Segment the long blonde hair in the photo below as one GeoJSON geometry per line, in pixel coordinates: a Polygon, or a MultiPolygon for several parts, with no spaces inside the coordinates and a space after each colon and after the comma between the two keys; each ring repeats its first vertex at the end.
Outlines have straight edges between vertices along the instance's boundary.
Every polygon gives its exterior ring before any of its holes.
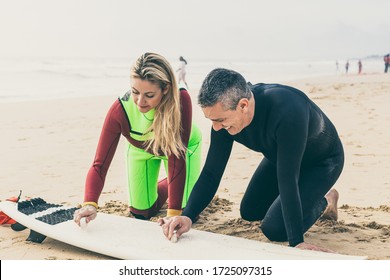
{"type": "Polygon", "coordinates": [[[166,59],[159,54],[151,53],[145,53],[138,58],[131,69],[131,77],[149,81],[158,85],[164,91],[168,86],[168,92],[162,97],[161,101],[157,106],[155,111],[154,120],[152,125],[147,132],[154,131],[154,138],[146,141],[146,149],[150,149],[155,154],[163,153],[168,156],[172,154],[178,157],[185,155],[186,148],[183,143],[181,137],[181,112],[180,93],[172,67],[166,59]]]}

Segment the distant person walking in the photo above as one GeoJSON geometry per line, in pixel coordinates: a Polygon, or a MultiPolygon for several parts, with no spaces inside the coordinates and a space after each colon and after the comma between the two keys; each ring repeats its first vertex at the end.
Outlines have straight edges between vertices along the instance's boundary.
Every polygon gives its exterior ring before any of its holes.
{"type": "Polygon", "coordinates": [[[348,59],[345,65],[345,69],[347,75],[348,74],[349,66],[349,62],[348,59]]]}
{"type": "Polygon", "coordinates": [[[180,61],[180,66],[177,70],[176,72],[178,72],[178,83],[180,84],[182,82],[184,83],[187,89],[188,89],[188,85],[185,78],[186,76],[186,68],[187,62],[181,55],[179,59],[180,61]]]}
{"type": "Polygon", "coordinates": [[[387,73],[388,71],[388,69],[390,65],[390,54],[386,54],[384,57],[384,61],[385,65],[384,73],[387,73]]]}
{"type": "Polygon", "coordinates": [[[362,70],[362,63],[360,59],[358,62],[358,74],[361,74],[362,70]]]}

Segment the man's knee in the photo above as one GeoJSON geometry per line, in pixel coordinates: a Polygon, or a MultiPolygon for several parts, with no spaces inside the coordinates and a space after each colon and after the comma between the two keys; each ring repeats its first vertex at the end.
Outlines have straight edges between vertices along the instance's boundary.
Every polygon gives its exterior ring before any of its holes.
{"type": "Polygon", "coordinates": [[[259,221],[263,219],[265,215],[257,213],[251,209],[246,208],[242,207],[240,209],[240,214],[241,218],[247,221],[259,221]]]}
{"type": "Polygon", "coordinates": [[[284,225],[274,222],[267,221],[263,221],[263,222],[260,227],[260,228],[265,236],[271,241],[279,242],[283,242],[287,241],[287,236],[286,231],[284,225]]]}

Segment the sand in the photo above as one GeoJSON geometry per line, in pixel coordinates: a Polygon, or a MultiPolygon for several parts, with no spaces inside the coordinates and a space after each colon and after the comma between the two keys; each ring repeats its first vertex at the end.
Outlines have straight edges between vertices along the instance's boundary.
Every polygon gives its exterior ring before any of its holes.
{"type": "MultiPolygon", "coordinates": [[[[317,222],[305,235],[305,241],[345,254],[368,256],[369,259],[390,260],[390,139],[390,75],[379,73],[368,73],[361,75],[342,75],[308,79],[284,83],[305,91],[328,115],[337,127],[345,148],[346,159],[344,171],[335,187],[340,193],[338,208],[340,219],[336,222],[317,222]]],[[[93,159],[102,124],[106,113],[117,96],[6,103],[0,103],[1,166],[0,181],[0,201],[17,194],[23,189],[23,196],[41,197],[50,202],[76,205],[82,202],[85,178],[88,169],[93,159]]],[[[203,213],[194,228],[269,242],[258,228],[259,222],[248,223],[239,217],[239,205],[247,184],[262,155],[249,150],[236,143],[216,197],[203,213]]],[[[51,259],[100,260],[108,257],[83,250],[48,238],[41,245],[26,242],[27,231],[13,232],[7,224],[0,227],[0,259],[5,260],[51,259]]],[[[101,211],[122,215],[126,215],[127,192],[124,161],[124,139],[122,139],[108,174],[104,190],[100,199],[101,211]]],[[[204,118],[196,102],[197,89],[191,89],[194,107],[194,118],[201,128],[204,138],[203,161],[206,155],[209,142],[210,122],[204,118]]],[[[164,208],[159,215],[164,216],[164,208]]]]}

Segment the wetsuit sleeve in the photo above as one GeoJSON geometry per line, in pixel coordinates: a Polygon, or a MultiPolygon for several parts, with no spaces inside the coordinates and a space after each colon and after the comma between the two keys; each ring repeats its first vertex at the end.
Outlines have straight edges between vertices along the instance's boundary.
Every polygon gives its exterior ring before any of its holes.
{"type": "Polygon", "coordinates": [[[208,152],[205,164],[199,177],[192,191],[185,209],[184,210],[182,215],[189,217],[194,223],[197,216],[208,206],[215,194],[218,188],[232,150],[233,140],[226,130],[215,131],[213,128],[211,134],[210,146],[208,152]]]}
{"type": "Polygon", "coordinates": [[[280,112],[274,112],[280,116],[275,133],[277,144],[277,175],[284,222],[290,246],[295,246],[303,241],[303,217],[298,185],[301,163],[307,140],[308,133],[309,117],[308,107],[301,103],[297,104],[292,102],[277,110],[280,112]]]}
{"type": "Polygon", "coordinates": [[[126,124],[126,121],[124,113],[118,100],[110,108],[106,116],[99,140],[95,156],[93,163],[88,172],[86,179],[84,201],[87,202],[95,202],[97,203],[103,188],[107,172],[116,150],[120,137],[122,124],[126,124]]]}
{"type": "MultiPolygon", "coordinates": [[[[186,178],[186,157],[177,157],[173,155],[168,157],[168,198],[169,196],[168,205],[168,209],[181,210],[186,178]]],[[[182,141],[185,147],[188,147],[189,140],[191,132],[192,124],[192,106],[191,99],[187,91],[181,88],[181,123],[182,127],[181,136],[182,141]]]]}

